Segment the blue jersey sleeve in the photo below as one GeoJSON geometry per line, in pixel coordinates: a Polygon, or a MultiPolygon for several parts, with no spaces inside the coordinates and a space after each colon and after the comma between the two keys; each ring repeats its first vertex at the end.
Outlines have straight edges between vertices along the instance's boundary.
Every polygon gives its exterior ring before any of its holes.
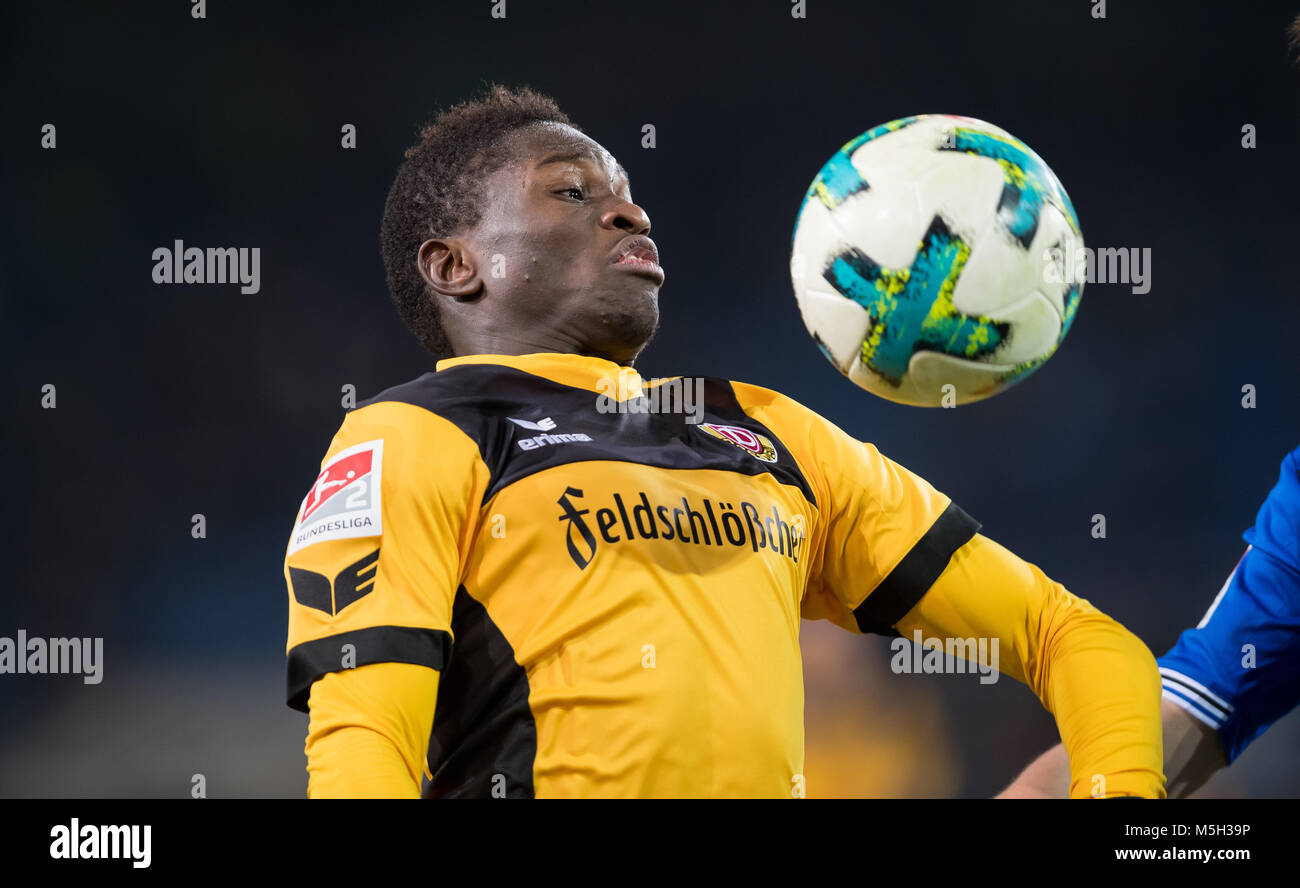
{"type": "Polygon", "coordinates": [[[1274,722],[1300,703],[1300,451],[1299,447],[1283,460],[1280,478],[1258,512],[1254,526],[1243,535],[1249,546],[1199,625],[1182,633],[1174,647],[1158,661],[1165,696],[1217,731],[1229,764],[1274,722]]]}

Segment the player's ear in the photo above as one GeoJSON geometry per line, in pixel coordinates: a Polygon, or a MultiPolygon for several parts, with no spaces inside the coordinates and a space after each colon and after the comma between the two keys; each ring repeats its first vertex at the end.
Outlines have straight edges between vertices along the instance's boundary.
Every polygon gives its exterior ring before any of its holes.
{"type": "Polygon", "coordinates": [[[421,275],[437,294],[459,302],[470,300],[478,296],[481,289],[481,282],[474,256],[460,239],[452,237],[444,239],[432,239],[424,242],[418,252],[418,265],[421,275]]]}

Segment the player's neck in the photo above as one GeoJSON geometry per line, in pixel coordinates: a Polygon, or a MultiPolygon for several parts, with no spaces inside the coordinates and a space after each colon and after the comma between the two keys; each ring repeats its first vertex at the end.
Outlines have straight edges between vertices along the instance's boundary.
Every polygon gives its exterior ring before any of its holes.
{"type": "Polygon", "coordinates": [[[597,358],[630,368],[643,347],[609,345],[599,346],[582,342],[558,332],[539,335],[512,335],[494,334],[466,337],[464,341],[453,341],[456,356],[487,355],[517,356],[540,353],[569,354],[597,358]]]}

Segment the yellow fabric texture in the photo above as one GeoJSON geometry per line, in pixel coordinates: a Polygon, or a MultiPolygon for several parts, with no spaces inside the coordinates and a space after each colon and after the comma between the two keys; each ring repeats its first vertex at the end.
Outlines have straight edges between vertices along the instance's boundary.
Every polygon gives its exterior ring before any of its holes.
{"type": "Polygon", "coordinates": [[[419,798],[439,673],[427,667],[408,663],[383,662],[325,675],[315,683],[311,691],[309,729],[305,749],[308,761],[308,798],[419,798]]]}
{"type": "Polygon", "coordinates": [[[1138,638],[1086,600],[1073,595],[1032,563],[1026,562],[992,540],[978,534],[957,552],[931,589],[896,626],[905,639],[919,629],[925,638],[997,638],[1001,670],[1027,685],[1054,716],[1071,763],[1071,798],[1130,796],[1165,798],[1160,707],[1161,685],[1154,656],[1138,638]]]}

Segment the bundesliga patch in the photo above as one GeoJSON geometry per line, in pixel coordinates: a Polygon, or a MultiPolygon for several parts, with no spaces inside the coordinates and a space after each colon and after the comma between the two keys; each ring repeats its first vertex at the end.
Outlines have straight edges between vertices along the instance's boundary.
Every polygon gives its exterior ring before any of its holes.
{"type": "Polygon", "coordinates": [[[708,423],[703,423],[700,427],[712,435],[728,442],[746,451],[756,458],[764,462],[773,463],[777,461],[777,453],[772,441],[765,436],[741,427],[708,423]]]}
{"type": "Polygon", "coordinates": [[[383,439],[376,439],[346,449],[337,453],[322,470],[302,503],[289,545],[289,554],[316,543],[331,540],[359,537],[373,537],[382,535],[381,514],[381,478],[383,439]]]}

